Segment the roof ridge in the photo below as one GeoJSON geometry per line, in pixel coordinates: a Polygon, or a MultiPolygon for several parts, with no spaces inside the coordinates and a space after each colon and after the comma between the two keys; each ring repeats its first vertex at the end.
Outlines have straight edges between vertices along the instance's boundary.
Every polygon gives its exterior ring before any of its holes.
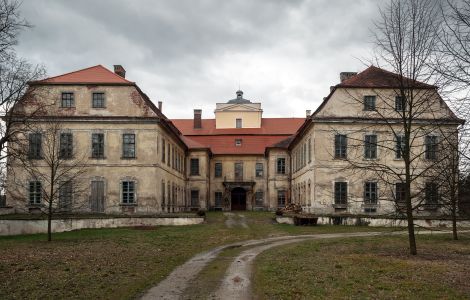
{"type": "Polygon", "coordinates": [[[38,82],[45,82],[56,79],[57,78],[73,74],[89,70],[95,68],[101,68],[121,80],[123,80],[128,83],[134,83],[118,75],[102,65],[103,64],[100,64],[96,65],[81,69],[73,71],[58,75],[50,77],[37,81],[38,82]]]}

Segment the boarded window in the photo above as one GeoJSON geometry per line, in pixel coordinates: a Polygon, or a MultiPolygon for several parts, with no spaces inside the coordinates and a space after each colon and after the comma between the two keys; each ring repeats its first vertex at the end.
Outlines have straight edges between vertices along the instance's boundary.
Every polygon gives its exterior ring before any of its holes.
{"type": "Polygon", "coordinates": [[[342,159],[347,157],[347,137],[346,135],[338,134],[336,135],[335,136],[335,158],[338,158],[342,159]]]}
{"type": "Polygon", "coordinates": [[[64,159],[68,159],[72,158],[73,154],[73,137],[72,133],[61,133],[60,136],[60,158],[64,159]]]}
{"type": "Polygon", "coordinates": [[[59,189],[59,208],[62,210],[70,211],[72,207],[72,203],[73,187],[72,181],[65,181],[58,183],[60,184],[59,189]]]}
{"type": "Polygon", "coordinates": [[[135,134],[123,134],[123,157],[126,158],[135,158],[135,134]]]}
{"type": "Polygon", "coordinates": [[[335,204],[347,204],[347,182],[335,182],[334,187],[334,198],[335,204]]]}
{"type": "Polygon", "coordinates": [[[103,93],[93,93],[92,96],[92,107],[95,108],[104,108],[105,106],[105,94],[103,93]]]}
{"type": "Polygon", "coordinates": [[[215,169],[214,176],[217,177],[222,177],[222,163],[220,162],[216,162],[215,165],[215,169]]]}
{"type": "Polygon", "coordinates": [[[104,158],[104,134],[102,133],[94,133],[96,134],[92,134],[92,157],[95,158],[104,158]]]}
{"type": "Polygon", "coordinates": [[[29,184],[29,203],[32,205],[36,205],[41,204],[42,198],[42,183],[39,181],[30,181],[29,184]]]}
{"type": "Polygon", "coordinates": [[[125,204],[131,204],[135,203],[135,182],[133,181],[123,181],[122,184],[122,203],[125,204]]]}
{"type": "Polygon", "coordinates": [[[365,136],[364,147],[364,155],[366,159],[376,159],[377,157],[377,136],[375,135],[367,135],[365,136]]]}
{"type": "Polygon", "coordinates": [[[70,92],[65,92],[61,94],[61,107],[66,108],[74,107],[74,94],[70,92]]]}
{"type": "Polygon", "coordinates": [[[41,133],[32,133],[30,134],[29,135],[29,151],[28,155],[30,159],[41,159],[42,157],[42,137],[41,133]]]}

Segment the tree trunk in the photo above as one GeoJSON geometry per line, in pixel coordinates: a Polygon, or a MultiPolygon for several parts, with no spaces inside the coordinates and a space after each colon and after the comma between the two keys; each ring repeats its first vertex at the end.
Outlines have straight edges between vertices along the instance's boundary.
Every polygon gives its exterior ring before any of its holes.
{"type": "Polygon", "coordinates": [[[453,240],[458,240],[457,227],[457,220],[456,207],[456,201],[452,201],[452,206],[451,210],[452,214],[452,224],[453,240]]]}
{"type": "Polygon", "coordinates": [[[412,211],[411,203],[407,203],[407,218],[408,228],[409,246],[410,254],[413,255],[417,255],[417,249],[415,236],[414,227],[414,221],[412,211]]]}
{"type": "Polygon", "coordinates": [[[49,202],[48,213],[48,241],[51,241],[52,239],[51,225],[52,217],[52,201],[49,202]]]}

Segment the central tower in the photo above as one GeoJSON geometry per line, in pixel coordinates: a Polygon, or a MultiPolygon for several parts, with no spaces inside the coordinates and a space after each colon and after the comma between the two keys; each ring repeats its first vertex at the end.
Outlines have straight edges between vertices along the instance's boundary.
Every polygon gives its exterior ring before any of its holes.
{"type": "Polygon", "coordinates": [[[243,92],[239,89],[236,93],[236,98],[224,103],[217,103],[215,111],[216,129],[239,128],[261,128],[262,112],[261,103],[254,103],[247,99],[243,98],[243,92]]]}

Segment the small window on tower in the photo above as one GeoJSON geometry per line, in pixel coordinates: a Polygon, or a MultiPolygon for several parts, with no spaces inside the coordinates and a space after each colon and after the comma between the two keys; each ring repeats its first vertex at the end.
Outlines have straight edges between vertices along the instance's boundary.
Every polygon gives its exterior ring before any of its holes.
{"type": "Polygon", "coordinates": [[[240,146],[242,146],[242,139],[235,139],[235,145],[239,147],[240,146]]]}

